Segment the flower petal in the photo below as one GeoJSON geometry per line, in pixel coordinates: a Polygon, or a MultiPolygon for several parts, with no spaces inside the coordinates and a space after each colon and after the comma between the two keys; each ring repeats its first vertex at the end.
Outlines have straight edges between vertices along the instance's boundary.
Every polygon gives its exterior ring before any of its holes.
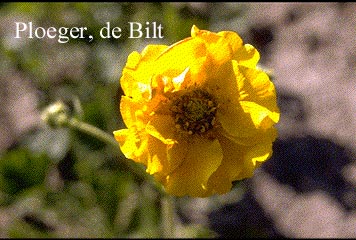
{"type": "Polygon", "coordinates": [[[175,138],[176,130],[174,120],[171,115],[165,115],[157,114],[153,116],[147,125],[146,128],[147,133],[160,140],[165,144],[173,144],[176,142],[175,138]]]}
{"type": "Polygon", "coordinates": [[[188,153],[189,147],[190,149],[190,144],[189,144],[187,139],[183,138],[182,138],[175,144],[169,146],[167,150],[168,156],[167,154],[170,169],[168,174],[174,171],[175,171],[176,168],[180,166],[186,157],[188,153]]]}
{"type": "Polygon", "coordinates": [[[169,164],[167,158],[167,145],[163,143],[158,139],[154,137],[150,136],[148,142],[147,149],[148,147],[148,154],[147,167],[146,171],[150,174],[166,175],[168,172],[169,168],[169,164]]]}
{"type": "Polygon", "coordinates": [[[119,142],[120,148],[123,154],[124,154],[126,158],[133,159],[134,161],[142,163],[146,165],[147,163],[147,153],[148,135],[143,132],[139,131],[134,127],[130,127],[132,128],[118,130],[113,132],[114,134],[115,139],[119,142]]]}
{"type": "MultiPolygon", "coordinates": [[[[148,45],[141,53],[133,52],[129,56],[120,81],[125,94],[122,98],[120,108],[124,122],[129,129],[115,131],[114,135],[126,157],[146,165],[146,171],[165,186],[166,191],[172,195],[181,196],[205,197],[215,193],[222,194],[230,190],[234,181],[252,176],[255,169],[272,155],[272,144],[278,134],[274,126],[279,120],[280,113],[277,105],[275,87],[265,72],[256,69],[260,56],[258,51],[252,46],[244,43],[237,33],[226,31],[215,33],[192,26],[191,36],[170,46],[160,45],[148,45]],[[179,101],[189,94],[200,91],[206,92],[207,99],[189,99],[189,106],[198,102],[208,102],[206,107],[199,108],[200,117],[202,111],[209,110],[209,128],[204,133],[187,132],[176,128],[172,106],[177,106],[181,110],[179,101]]],[[[192,117],[192,126],[202,123],[192,117]]],[[[188,106],[187,102],[182,102],[182,106],[188,106]]]]}
{"type": "Polygon", "coordinates": [[[239,145],[221,135],[220,134],[219,139],[223,152],[223,159],[221,164],[217,170],[213,173],[208,182],[208,190],[210,194],[223,194],[231,190],[233,180],[234,181],[241,180],[247,178],[252,177],[255,169],[260,166],[260,164],[268,159],[272,154],[272,142],[268,141],[262,142],[253,146],[248,147],[239,145]]]}
{"type": "Polygon", "coordinates": [[[268,129],[256,129],[251,136],[245,137],[232,136],[222,129],[221,134],[224,136],[237,144],[244,146],[253,146],[262,142],[270,141],[271,142],[275,141],[278,135],[277,133],[277,129],[274,127],[272,127],[268,129]]]}
{"type": "Polygon", "coordinates": [[[155,62],[155,66],[156,72],[168,77],[173,78],[178,76],[188,68],[190,73],[195,76],[200,72],[203,64],[206,60],[206,47],[204,42],[199,39],[191,38],[187,38],[183,40],[172,45],[164,51],[156,58],[155,62]]]}
{"type": "Polygon", "coordinates": [[[218,109],[216,116],[216,120],[220,123],[222,127],[226,132],[228,134],[235,137],[240,138],[246,138],[252,136],[256,134],[255,130],[256,130],[255,124],[253,122],[249,113],[244,112],[241,106],[237,104],[227,103],[226,104],[225,108],[218,109]]]}
{"type": "Polygon", "coordinates": [[[245,160],[245,161],[250,162],[255,166],[257,167],[258,166],[263,162],[270,158],[272,155],[272,142],[270,141],[266,142],[264,142],[248,148],[244,151],[246,152],[244,156],[245,160]]]}
{"type": "Polygon", "coordinates": [[[276,112],[273,112],[266,108],[253,102],[247,101],[240,101],[240,104],[245,113],[249,113],[254,124],[257,129],[261,128],[263,129],[267,129],[269,128],[279,121],[279,118],[280,114],[276,112]]]}
{"type": "Polygon", "coordinates": [[[260,58],[260,54],[259,53],[253,46],[249,44],[245,44],[236,52],[234,58],[238,63],[240,65],[251,68],[255,68],[260,58]]]}
{"type": "Polygon", "coordinates": [[[262,106],[266,107],[268,109],[272,112],[279,113],[279,109],[277,105],[276,98],[276,93],[274,85],[270,80],[267,74],[260,70],[234,65],[235,71],[239,77],[238,86],[239,84],[240,100],[243,101],[249,101],[257,103],[262,106]]]}
{"type": "Polygon", "coordinates": [[[234,70],[231,62],[228,62],[219,66],[207,65],[206,70],[206,75],[207,77],[203,85],[216,99],[219,105],[223,108],[228,103],[237,104],[239,99],[238,91],[239,91],[234,70]]]}
{"type": "Polygon", "coordinates": [[[121,115],[126,126],[129,128],[134,125],[140,129],[144,128],[142,123],[145,121],[144,116],[143,109],[143,103],[141,102],[137,102],[133,101],[133,99],[126,96],[122,96],[120,102],[120,109],[121,115]]]}
{"type": "Polygon", "coordinates": [[[233,141],[241,145],[248,146],[254,145],[258,142],[265,141],[274,141],[277,136],[277,130],[273,127],[274,121],[268,116],[260,122],[258,122],[258,116],[259,112],[255,113],[254,112],[255,116],[249,112],[244,112],[241,106],[232,106],[225,112],[218,111],[216,117],[217,121],[221,124],[222,129],[220,131],[221,134],[233,141]],[[256,125],[260,126],[257,129],[256,125]],[[269,128],[266,127],[269,126],[269,128]]]}
{"type": "Polygon", "coordinates": [[[243,41],[237,33],[230,31],[222,31],[218,33],[218,35],[223,37],[224,41],[227,41],[229,44],[231,48],[233,54],[234,54],[242,47],[243,41]]]}
{"type": "Polygon", "coordinates": [[[209,55],[213,60],[216,65],[220,65],[226,62],[231,60],[237,49],[241,47],[243,42],[241,38],[234,32],[228,31],[224,31],[217,33],[212,32],[204,30],[200,30],[193,26],[192,31],[192,37],[195,39],[200,39],[206,43],[207,50],[209,55]]]}
{"type": "MultiPolygon", "coordinates": [[[[237,101],[231,97],[235,101],[224,101],[217,113],[217,119],[221,124],[226,133],[236,138],[245,138],[253,136],[257,134],[259,129],[267,129],[279,121],[279,109],[277,105],[275,89],[273,84],[265,73],[261,71],[240,66],[234,60],[232,64],[236,78],[236,82],[238,86],[239,97],[237,101]]],[[[226,90],[227,94],[230,91],[226,90]]]]}
{"type": "Polygon", "coordinates": [[[222,148],[223,152],[223,159],[221,164],[217,170],[213,173],[208,182],[208,189],[211,194],[217,193],[219,194],[223,194],[227,192],[231,189],[232,185],[232,181],[243,179],[240,176],[243,171],[247,171],[252,174],[253,165],[249,162],[244,161],[244,150],[242,146],[231,141],[223,136],[220,135],[218,138],[222,148]]]}
{"type": "Polygon", "coordinates": [[[155,69],[153,65],[155,60],[159,54],[160,54],[169,46],[163,45],[148,45],[142,52],[141,54],[137,52],[132,52],[129,56],[125,67],[123,70],[122,76],[120,79],[120,83],[125,95],[131,97],[135,99],[146,98],[150,96],[150,86],[151,78],[154,73],[155,69]]]}
{"type": "Polygon", "coordinates": [[[202,197],[206,195],[206,188],[207,182],[212,173],[215,172],[221,163],[222,157],[222,150],[220,144],[217,139],[212,141],[199,137],[195,137],[190,143],[186,154],[180,166],[175,169],[167,178],[167,181],[165,187],[167,192],[179,196],[188,195],[198,197],[202,197]]]}

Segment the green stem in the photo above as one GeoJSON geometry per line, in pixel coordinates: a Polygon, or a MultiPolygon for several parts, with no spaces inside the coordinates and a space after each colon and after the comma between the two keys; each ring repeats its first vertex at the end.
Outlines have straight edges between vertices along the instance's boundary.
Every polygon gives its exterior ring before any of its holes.
{"type": "MultiPolygon", "coordinates": [[[[104,131],[90,124],[81,121],[75,118],[72,118],[68,120],[68,127],[82,132],[92,136],[113,147],[115,148],[113,149],[119,150],[119,146],[118,142],[114,139],[115,138],[104,131]]],[[[127,161],[121,161],[121,164],[123,164],[127,167],[137,176],[141,179],[143,180],[147,180],[148,178],[148,174],[143,171],[132,165],[127,161]]]]}
{"type": "Polygon", "coordinates": [[[167,194],[163,194],[161,198],[162,216],[162,238],[173,238],[175,237],[174,226],[174,208],[175,210],[173,198],[167,194]]]}
{"type": "MultiPolygon", "coordinates": [[[[94,137],[110,145],[116,149],[119,150],[119,146],[118,142],[114,139],[115,138],[104,131],[90,124],[81,121],[75,118],[71,118],[68,122],[68,127],[78,130],[94,137]]],[[[151,176],[141,169],[139,169],[136,165],[132,164],[128,161],[121,161],[121,164],[125,165],[130,171],[142,180],[152,183],[157,190],[161,195],[165,195],[166,194],[164,190],[162,188],[151,176]]]]}
{"type": "MultiPolygon", "coordinates": [[[[119,150],[119,145],[113,136],[102,130],[90,124],[81,121],[74,117],[70,118],[68,115],[68,111],[65,105],[61,102],[57,102],[49,106],[42,112],[41,117],[46,123],[53,127],[68,127],[72,129],[78,130],[82,132],[90,135],[104,142],[113,147],[117,150],[119,150]]],[[[160,194],[161,198],[162,214],[162,222],[163,238],[171,238],[175,236],[174,231],[174,210],[175,210],[173,198],[166,193],[161,185],[157,183],[152,176],[146,173],[143,169],[139,169],[133,162],[124,160],[120,158],[118,159],[121,160],[121,164],[125,165],[130,171],[142,180],[151,183],[157,190],[160,194]]]]}
{"type": "MultiPolygon", "coordinates": [[[[161,196],[162,216],[162,228],[163,232],[162,237],[165,238],[174,238],[174,210],[175,210],[173,198],[169,195],[163,190],[162,186],[158,185],[154,179],[149,179],[151,176],[132,165],[127,161],[122,161],[122,164],[124,164],[137,176],[141,178],[139,179],[145,180],[153,184],[159,192],[161,196]]],[[[114,147],[114,148],[118,149],[118,142],[112,136],[100,129],[94,126],[78,120],[75,118],[73,118],[68,121],[68,126],[73,129],[75,129],[90,135],[114,147]]]]}
{"type": "Polygon", "coordinates": [[[71,118],[68,123],[69,125],[69,127],[73,128],[90,135],[114,147],[114,148],[118,148],[118,143],[112,136],[100,129],[90,124],[80,121],[79,120],[75,118],[71,118]]]}

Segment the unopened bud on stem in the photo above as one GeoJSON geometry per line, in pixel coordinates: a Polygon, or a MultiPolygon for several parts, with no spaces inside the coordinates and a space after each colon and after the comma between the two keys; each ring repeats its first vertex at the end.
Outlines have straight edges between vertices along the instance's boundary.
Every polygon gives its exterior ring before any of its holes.
{"type": "Polygon", "coordinates": [[[67,107],[66,106],[63,102],[59,101],[50,105],[42,111],[41,118],[42,120],[52,127],[60,127],[67,126],[69,122],[68,111],[67,107]]]}

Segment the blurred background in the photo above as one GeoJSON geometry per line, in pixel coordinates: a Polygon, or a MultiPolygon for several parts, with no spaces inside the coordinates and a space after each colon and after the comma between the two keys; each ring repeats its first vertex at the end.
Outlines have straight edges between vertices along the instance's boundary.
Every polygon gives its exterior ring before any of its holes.
{"type": "Polygon", "coordinates": [[[281,110],[281,119],[277,126],[280,135],[275,143],[273,157],[259,168],[253,178],[237,183],[233,190],[226,195],[203,198],[176,198],[176,237],[356,237],[356,60],[356,3],[208,3],[0,3],[0,100],[2,105],[0,114],[0,237],[161,237],[161,212],[158,194],[150,185],[134,176],[118,159],[125,159],[121,153],[88,135],[64,128],[53,129],[41,122],[40,114],[45,107],[58,100],[64,101],[71,111],[83,120],[109,133],[124,127],[119,112],[120,89],[119,80],[128,55],[135,50],[140,51],[148,44],[156,43],[169,45],[190,35],[191,25],[212,31],[230,30],[238,32],[244,41],[255,46],[261,53],[261,65],[272,70],[281,110]],[[42,27],[86,27],[95,40],[74,39],[62,44],[55,39],[15,38],[16,22],[29,22],[42,27]],[[146,21],[162,23],[164,39],[128,39],[128,21],[145,23],[146,21]],[[101,39],[98,32],[106,23],[123,28],[122,37],[118,39],[101,39]]]}

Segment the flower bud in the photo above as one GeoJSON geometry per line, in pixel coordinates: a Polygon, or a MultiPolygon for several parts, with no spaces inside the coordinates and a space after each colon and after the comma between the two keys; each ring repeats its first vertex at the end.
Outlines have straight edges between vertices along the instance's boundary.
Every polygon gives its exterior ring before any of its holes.
{"type": "Polygon", "coordinates": [[[41,115],[41,119],[49,125],[54,128],[59,127],[67,126],[69,121],[68,113],[68,109],[65,104],[61,101],[58,101],[50,105],[43,110],[41,115]]]}

